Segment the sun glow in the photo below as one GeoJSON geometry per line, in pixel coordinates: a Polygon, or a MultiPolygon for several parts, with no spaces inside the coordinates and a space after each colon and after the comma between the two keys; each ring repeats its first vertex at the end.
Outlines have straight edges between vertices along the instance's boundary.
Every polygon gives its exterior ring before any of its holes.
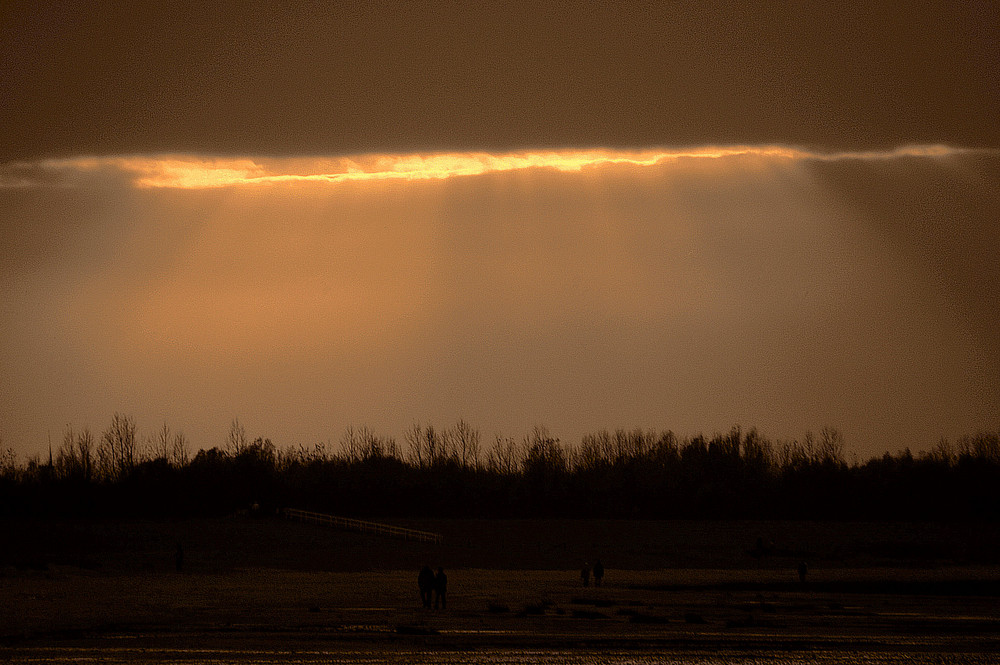
{"type": "Polygon", "coordinates": [[[580,149],[511,152],[504,153],[468,152],[416,154],[372,154],[336,157],[240,158],[209,157],[193,155],[167,155],[54,159],[37,162],[0,165],[0,186],[13,187],[53,184],[65,173],[85,173],[109,169],[126,174],[140,188],[200,189],[290,183],[335,183],[392,180],[431,180],[533,169],[544,169],[566,173],[576,173],[593,168],[616,165],[646,167],[687,160],[716,160],[724,158],[752,158],[792,162],[810,161],[881,160],[908,157],[940,158],[975,151],[941,145],[906,146],[884,151],[824,152],[776,145],[772,146],[710,146],[681,150],[648,149],[644,150],[580,149]]]}

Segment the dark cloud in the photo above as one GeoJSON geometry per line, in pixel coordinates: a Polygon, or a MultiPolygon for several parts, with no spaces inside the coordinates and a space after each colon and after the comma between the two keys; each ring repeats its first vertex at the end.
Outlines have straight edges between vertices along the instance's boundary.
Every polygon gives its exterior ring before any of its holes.
{"type": "Polygon", "coordinates": [[[891,146],[907,142],[942,142],[970,146],[998,146],[1000,101],[995,88],[998,18],[993,3],[770,3],[636,2],[614,3],[246,3],[145,2],[140,7],[98,2],[4,2],[0,44],[1,127],[0,161],[32,156],[153,152],[328,154],[391,151],[599,145],[629,146],[746,143],[790,143],[830,147],[891,146]]]}

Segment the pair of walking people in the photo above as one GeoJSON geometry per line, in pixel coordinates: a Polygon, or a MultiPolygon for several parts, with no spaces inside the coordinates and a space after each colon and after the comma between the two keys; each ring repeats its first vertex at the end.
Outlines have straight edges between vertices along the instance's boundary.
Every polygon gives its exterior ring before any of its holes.
{"type": "Polygon", "coordinates": [[[418,586],[423,607],[427,608],[442,609],[446,609],[447,589],[447,576],[442,567],[439,567],[436,574],[433,571],[430,566],[425,565],[421,570],[418,576],[418,586]]]}
{"type": "Polygon", "coordinates": [[[595,586],[600,586],[604,576],[604,567],[601,561],[597,560],[592,568],[588,563],[584,563],[580,575],[583,586],[587,587],[590,583],[591,573],[593,575],[595,586]]]}

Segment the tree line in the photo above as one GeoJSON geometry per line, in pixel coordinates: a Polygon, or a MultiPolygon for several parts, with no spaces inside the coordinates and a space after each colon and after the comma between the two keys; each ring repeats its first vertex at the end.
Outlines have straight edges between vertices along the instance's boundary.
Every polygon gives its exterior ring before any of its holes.
{"type": "Polygon", "coordinates": [[[117,413],[100,436],[67,427],[62,444],[44,459],[36,455],[22,463],[0,445],[0,514],[7,516],[136,516],[151,517],[219,515],[256,505],[264,512],[293,507],[355,517],[623,518],[636,519],[962,519],[995,520],[1000,513],[1000,432],[988,432],[940,442],[930,450],[914,455],[910,450],[847,462],[842,434],[829,426],[800,440],[772,441],[755,430],[736,427],[724,435],[679,437],[672,432],[637,429],[590,433],[574,445],[564,444],[540,426],[521,438],[498,436],[485,445],[478,429],[463,420],[444,428],[414,424],[398,442],[364,427],[347,429],[337,444],[278,448],[268,438],[249,438],[243,425],[234,419],[224,445],[190,453],[187,438],[166,426],[141,440],[133,418],[117,413]]]}

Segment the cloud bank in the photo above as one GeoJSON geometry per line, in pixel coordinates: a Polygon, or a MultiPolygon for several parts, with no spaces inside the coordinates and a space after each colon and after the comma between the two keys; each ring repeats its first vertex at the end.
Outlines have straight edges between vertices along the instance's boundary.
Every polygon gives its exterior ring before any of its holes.
{"type": "Polygon", "coordinates": [[[495,153],[481,152],[414,154],[375,154],[341,157],[297,158],[231,158],[189,155],[106,157],[89,157],[16,162],[0,166],[0,187],[24,187],[54,185],[91,173],[114,171],[130,178],[137,187],[191,189],[304,182],[335,183],[383,180],[426,180],[535,169],[547,169],[567,173],[614,165],[649,167],[685,160],[745,158],[784,162],[876,161],[912,157],[941,158],[965,154],[990,152],[939,145],[914,145],[879,151],[822,152],[783,146],[715,146],[677,150],[654,149],[633,151],[596,148],[495,153]]]}

